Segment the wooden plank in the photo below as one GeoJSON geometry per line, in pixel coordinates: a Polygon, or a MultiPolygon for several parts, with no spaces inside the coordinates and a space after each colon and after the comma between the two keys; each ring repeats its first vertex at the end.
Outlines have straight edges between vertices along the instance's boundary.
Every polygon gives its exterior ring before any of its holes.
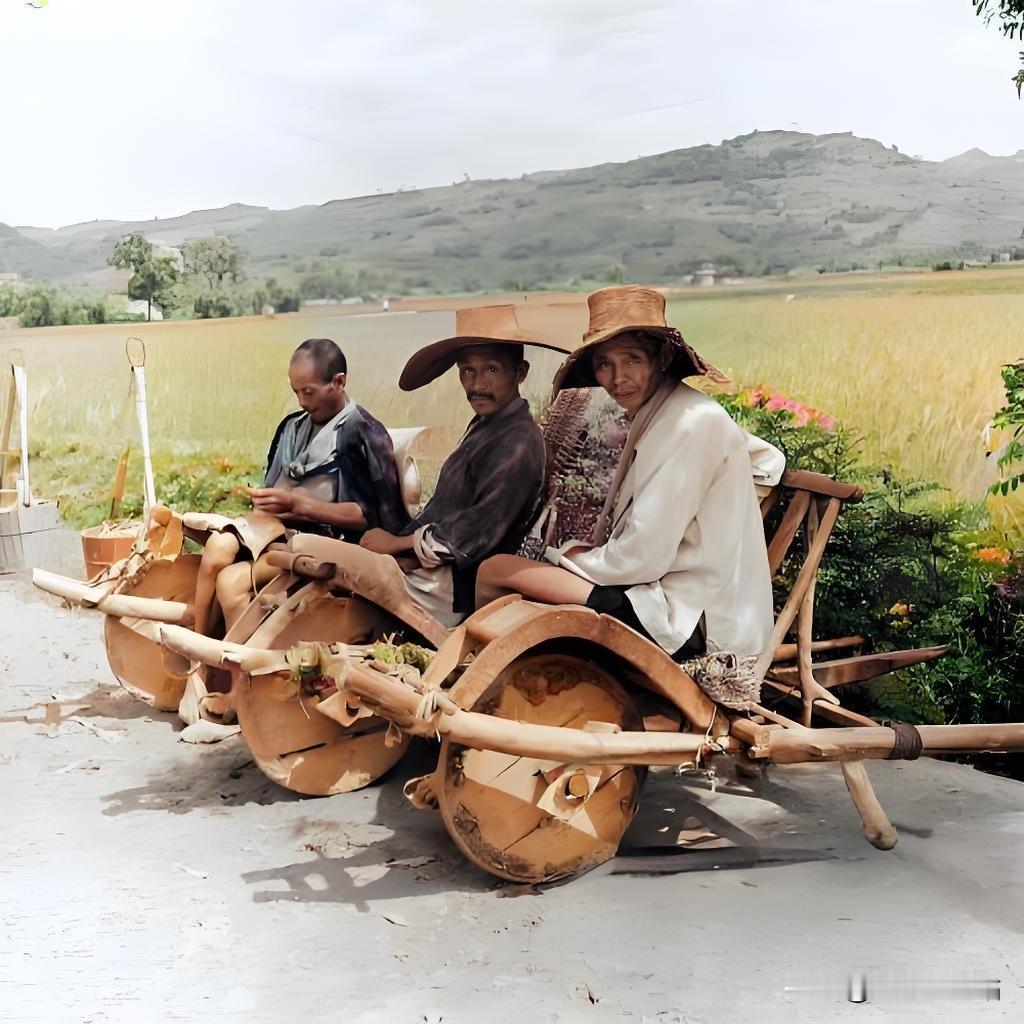
{"type": "MultiPolygon", "coordinates": [[[[926,648],[889,652],[882,652],[812,664],[813,678],[823,686],[829,688],[875,678],[903,668],[936,659],[948,651],[948,644],[926,648]]],[[[772,668],[772,675],[783,682],[799,682],[798,667],[792,666],[772,668]]]]}
{"type": "Polygon", "coordinates": [[[768,557],[770,573],[774,578],[791,545],[794,537],[808,509],[810,502],[810,495],[805,492],[799,492],[794,494],[779,526],[768,547],[768,557]]]}
{"type": "Polygon", "coordinates": [[[843,501],[860,501],[863,497],[863,490],[855,485],[841,482],[825,475],[802,470],[789,470],[784,473],[781,482],[782,486],[823,496],[837,498],[843,501]]]}

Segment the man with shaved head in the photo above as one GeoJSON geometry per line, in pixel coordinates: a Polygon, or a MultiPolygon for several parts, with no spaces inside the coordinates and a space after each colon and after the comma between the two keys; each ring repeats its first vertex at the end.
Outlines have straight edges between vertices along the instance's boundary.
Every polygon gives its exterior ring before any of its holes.
{"type": "Polygon", "coordinates": [[[269,543],[284,536],[287,527],[357,541],[369,529],[397,529],[409,519],[402,501],[392,443],[386,428],[346,394],[347,362],[339,346],[330,339],[306,339],[291,356],[288,377],[301,410],[288,415],[277,427],[269,452],[263,486],[251,490],[254,512],[211,536],[205,545],[195,598],[195,631],[207,631],[215,591],[228,627],[247,605],[253,589],[270,580],[277,570],[267,564],[263,552],[269,543]],[[236,561],[244,550],[249,558],[236,561]]]}

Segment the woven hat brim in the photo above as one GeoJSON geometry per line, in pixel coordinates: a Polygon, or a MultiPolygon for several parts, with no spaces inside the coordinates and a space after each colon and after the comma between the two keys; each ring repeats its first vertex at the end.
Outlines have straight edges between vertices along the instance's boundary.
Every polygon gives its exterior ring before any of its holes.
{"type": "Polygon", "coordinates": [[[548,342],[530,340],[472,336],[456,336],[433,343],[413,354],[406,363],[399,380],[399,387],[404,391],[412,391],[424,386],[439,377],[456,363],[460,352],[467,348],[488,345],[510,345],[540,347],[563,354],[572,351],[568,348],[548,342]]]}
{"type": "Polygon", "coordinates": [[[729,383],[729,378],[696,352],[685,340],[680,341],[679,332],[672,328],[639,324],[613,327],[587,336],[582,344],[571,353],[556,372],[553,383],[553,394],[567,388],[598,387],[588,355],[595,347],[621,334],[634,332],[658,335],[667,339],[677,351],[666,372],[681,379],[696,376],[704,376],[717,383],[729,383]]]}

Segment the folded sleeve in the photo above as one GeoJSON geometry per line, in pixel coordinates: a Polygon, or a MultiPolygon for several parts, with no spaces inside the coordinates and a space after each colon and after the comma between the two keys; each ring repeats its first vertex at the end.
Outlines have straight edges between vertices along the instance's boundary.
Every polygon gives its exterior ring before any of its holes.
{"type": "Polygon", "coordinates": [[[786,461],[783,452],[767,441],[744,430],[748,455],[750,460],[753,479],[756,486],[771,488],[779,483],[785,470],[786,461]]]}

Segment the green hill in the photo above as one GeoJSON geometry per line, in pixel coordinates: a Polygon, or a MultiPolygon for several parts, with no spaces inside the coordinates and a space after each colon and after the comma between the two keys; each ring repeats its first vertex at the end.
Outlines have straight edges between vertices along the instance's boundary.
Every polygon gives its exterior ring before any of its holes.
{"type": "Polygon", "coordinates": [[[377,291],[469,291],[499,288],[561,287],[620,279],[675,284],[705,261],[748,275],[802,268],[838,269],[956,257],[981,258],[1019,245],[1024,227],[1024,156],[991,157],[976,149],[945,162],[924,161],[848,133],[818,136],[793,132],[769,131],[639,159],[582,169],[533,173],[516,180],[468,181],[449,186],[353,198],[284,211],[240,205],[140,223],[101,221],[53,230],[0,228],[0,271],[15,271],[28,278],[85,280],[101,268],[117,237],[134,230],[172,246],[192,236],[228,234],[245,250],[251,277],[344,273],[377,291]]]}

